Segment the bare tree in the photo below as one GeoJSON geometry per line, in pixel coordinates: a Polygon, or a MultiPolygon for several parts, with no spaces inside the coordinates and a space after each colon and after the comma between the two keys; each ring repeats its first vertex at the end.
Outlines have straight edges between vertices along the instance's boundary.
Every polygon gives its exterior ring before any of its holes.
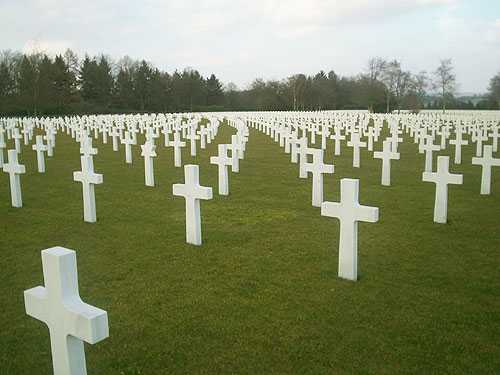
{"type": "Polygon", "coordinates": [[[383,59],[379,57],[374,57],[376,58],[371,58],[369,59],[367,68],[368,74],[371,82],[376,81],[379,79],[383,72],[387,64],[386,60],[383,59]]]}
{"type": "Polygon", "coordinates": [[[398,113],[400,113],[402,100],[407,94],[410,90],[412,86],[412,82],[413,78],[411,73],[407,71],[404,71],[400,69],[395,69],[395,82],[394,91],[397,103],[398,109],[398,113]]]}
{"type": "Polygon", "coordinates": [[[306,83],[306,79],[305,75],[301,74],[297,74],[288,78],[288,85],[292,90],[293,110],[296,111],[300,103],[301,103],[303,107],[303,93],[306,83]]]}
{"type": "Polygon", "coordinates": [[[412,84],[412,88],[418,96],[422,101],[426,94],[429,87],[429,79],[428,75],[426,71],[420,71],[420,72],[416,74],[413,78],[412,84]]]}
{"type": "Polygon", "coordinates": [[[453,95],[456,89],[456,77],[454,73],[454,70],[451,59],[445,59],[441,60],[440,64],[434,72],[434,88],[439,89],[441,94],[442,102],[443,114],[446,109],[446,97],[449,95],[453,95]]]}
{"type": "Polygon", "coordinates": [[[398,84],[398,80],[401,74],[401,64],[396,60],[391,61],[384,64],[383,72],[382,70],[381,74],[381,80],[384,84],[386,88],[386,112],[390,112],[390,108],[391,100],[392,96],[396,95],[396,89],[398,84]]]}
{"type": "Polygon", "coordinates": [[[429,85],[429,79],[426,71],[420,71],[420,72],[410,77],[408,91],[405,98],[406,104],[412,111],[418,112],[424,105],[425,99],[429,85]]]}

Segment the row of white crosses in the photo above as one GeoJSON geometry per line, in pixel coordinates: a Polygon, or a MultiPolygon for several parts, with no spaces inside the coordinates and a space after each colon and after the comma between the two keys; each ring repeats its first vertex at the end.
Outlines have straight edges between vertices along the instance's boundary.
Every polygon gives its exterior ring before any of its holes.
{"type": "MultiPolygon", "coordinates": [[[[433,156],[433,152],[440,151],[446,147],[446,140],[450,136],[451,132],[448,125],[441,127],[429,127],[431,133],[429,136],[427,127],[422,127],[416,128],[411,125],[403,124],[409,132],[415,136],[415,141],[419,143],[419,151],[425,154],[425,164],[424,171],[428,172],[432,172],[433,156]],[[439,134],[441,137],[441,145],[433,145],[434,134],[439,134]]],[[[384,161],[382,165],[382,181],[385,186],[391,180],[386,177],[390,175],[390,163],[385,159],[396,160],[400,157],[397,151],[398,145],[403,139],[398,136],[401,132],[398,125],[399,119],[394,120],[392,117],[387,117],[390,126],[391,136],[387,139],[391,141],[391,152],[385,151],[383,156],[378,152],[374,154],[375,159],[382,157],[384,161]]],[[[275,141],[280,140],[280,145],[287,144],[279,138],[281,134],[292,134],[292,162],[296,162],[297,144],[307,137],[297,138],[298,130],[292,131],[281,125],[279,131],[273,129],[273,125],[264,124],[257,122],[257,126],[262,131],[264,127],[266,134],[274,135],[275,141]]],[[[367,145],[358,138],[359,131],[364,132],[363,127],[359,126],[352,131],[354,127],[346,127],[346,131],[351,131],[351,139],[347,144],[353,148],[353,167],[358,167],[360,163],[359,156],[359,149],[367,145]]],[[[461,146],[468,143],[463,138],[463,126],[459,124],[456,127],[456,138],[450,141],[450,144],[455,144],[455,163],[461,163],[461,146]]],[[[482,152],[481,144],[481,139],[485,140],[488,139],[487,132],[483,129],[469,130],[476,142],[476,156],[480,156],[482,152]]],[[[377,140],[381,127],[375,120],[375,125],[368,128],[365,132],[368,137],[368,150],[373,149],[373,140],[377,140]]],[[[335,124],[334,129],[334,135],[330,137],[335,140],[335,155],[340,155],[340,140],[346,138],[341,133],[341,128],[335,124]]],[[[491,136],[493,143],[493,150],[498,147],[499,129],[498,125],[491,125],[491,136]]],[[[320,132],[322,136],[322,149],[325,149],[324,136],[330,132],[323,125],[323,130],[320,132]]],[[[301,161],[300,175],[303,179],[305,175],[303,165],[305,164],[301,161]]],[[[480,184],[483,186],[488,183],[487,179],[480,184]]],[[[486,171],[483,176],[488,176],[486,171]]],[[[484,187],[480,191],[485,192],[484,187]]]]}
{"type": "MultiPolygon", "coordinates": [[[[433,145],[429,135],[420,137],[420,142],[421,145],[420,150],[426,153],[425,171],[430,173],[432,166],[432,152],[438,150],[438,146],[433,145]]],[[[359,159],[359,152],[360,148],[366,146],[366,144],[360,140],[359,134],[351,129],[351,139],[348,143],[349,146],[353,147],[353,166],[358,167],[360,162],[359,159]]],[[[151,177],[152,161],[152,157],[154,157],[154,153],[152,149],[152,144],[146,147],[150,151],[145,153],[149,156],[145,156],[145,173],[147,177],[145,179],[147,185],[151,185],[151,181],[155,179],[151,177]]],[[[372,138],[377,138],[380,131],[380,126],[369,127],[366,131],[368,138],[368,149],[374,146],[372,138]]],[[[396,122],[391,121],[391,133],[393,134],[391,138],[393,152],[397,150],[398,138],[399,129],[396,122]],[[395,127],[397,131],[393,131],[395,127]]],[[[175,166],[181,166],[179,148],[185,145],[178,139],[174,139],[173,144],[175,148],[174,152],[175,156],[175,166]]],[[[39,144],[37,139],[36,149],[37,153],[38,163],[40,167],[39,170],[44,170],[42,166],[44,163],[42,150],[46,147],[50,149],[48,145],[39,144]]],[[[135,137],[135,130],[132,136],[125,137],[126,149],[126,161],[130,163],[131,161],[131,157],[130,144],[132,144],[131,138],[135,137]]],[[[390,175],[390,163],[383,162],[382,175],[382,180],[387,181],[385,177],[388,172],[390,175]]],[[[327,126],[323,126],[321,132],[319,132],[322,136],[322,147],[324,145],[323,139],[330,133],[327,126]]],[[[493,148],[497,147],[498,127],[494,127],[492,134],[497,136],[492,138],[494,143],[493,148]]],[[[461,144],[465,141],[460,141],[462,132],[460,125],[457,129],[457,139],[455,143],[461,144]]],[[[335,126],[335,131],[333,137],[339,138],[340,137],[345,137],[340,134],[339,126],[335,126]]],[[[12,136],[15,141],[20,139],[19,131],[16,131],[14,127],[12,136]]],[[[47,129],[48,133],[50,132],[51,136],[46,139],[53,139],[55,144],[55,140],[53,136],[54,132],[52,127],[47,129]]],[[[340,149],[337,144],[338,139],[335,139],[335,154],[340,153],[340,149]]],[[[443,140],[445,135],[449,134],[449,131],[445,131],[443,127],[441,134],[443,140]]],[[[460,147],[456,147],[456,155],[455,159],[460,159],[459,154],[460,147]]],[[[301,176],[303,176],[304,166],[304,162],[301,162],[301,176]]],[[[111,128],[116,130],[111,131],[112,134],[121,134],[115,128],[111,128]]],[[[481,139],[483,133],[481,130],[479,134],[476,138],[481,139]]],[[[285,146],[290,144],[288,137],[285,140],[285,146]]],[[[296,153],[292,152],[292,159],[296,157],[296,153]]],[[[194,134],[192,125],[190,125],[191,133],[194,134]]],[[[364,130],[361,126],[357,130],[364,130]]],[[[375,157],[380,157],[378,153],[375,157]]],[[[486,185],[483,181],[482,186],[486,185]]],[[[18,140],[16,146],[20,143],[18,140]]],[[[485,191],[482,187],[481,191],[485,191]]],[[[202,140],[205,137],[201,136],[202,140]]],[[[96,132],[97,134],[97,128],[95,128],[96,132]]],[[[107,133],[105,130],[103,134],[107,133]]],[[[199,130],[202,134],[203,131],[199,130]]],[[[283,138],[279,140],[281,142],[283,138]]],[[[317,181],[317,178],[313,180],[317,181]]],[[[317,191],[319,190],[315,189],[313,190],[317,191]]],[[[313,127],[312,131],[314,131],[313,127]]],[[[437,133],[439,133],[438,129],[437,133]]]]}
{"type": "MultiPolygon", "coordinates": [[[[200,200],[208,200],[213,199],[212,188],[201,186],[199,182],[199,165],[186,165],[184,168],[185,180],[184,184],[173,184],[173,195],[184,197],[185,201],[186,221],[186,243],[198,246],[202,244],[201,213],[200,206],[200,200]]],[[[225,196],[229,195],[229,187],[228,166],[231,166],[233,172],[239,172],[239,158],[243,158],[245,137],[240,134],[246,132],[240,128],[237,135],[232,135],[232,142],[230,145],[222,144],[218,144],[218,155],[210,158],[210,163],[218,166],[218,189],[219,195],[225,196]],[[229,145],[232,153],[231,158],[227,154],[228,147],[229,145]]]]}
{"type": "MultiPolygon", "coordinates": [[[[174,184],[174,195],[184,196],[186,200],[186,241],[191,244],[201,245],[201,221],[199,199],[211,199],[211,188],[202,188],[199,184],[199,178],[198,165],[186,165],[185,170],[185,185],[174,184]]],[[[82,171],[74,172],[74,180],[83,183],[84,218],[85,222],[96,222],[96,215],[94,184],[102,184],[102,175],[94,173],[93,164],[93,156],[97,154],[97,149],[92,147],[92,139],[86,136],[85,131],[81,137],[81,155],[82,171]]],[[[240,135],[232,136],[231,148],[233,151],[231,160],[226,156],[227,145],[219,145],[219,155],[211,160],[219,166],[219,194],[226,196],[229,192],[227,170],[228,165],[233,166],[233,172],[238,171],[239,167],[239,157],[243,158],[244,145],[238,142],[240,135]]],[[[156,157],[154,138],[149,132],[145,145],[141,146],[145,164],[145,180],[147,186],[154,186],[153,158],[156,157]]],[[[181,147],[177,131],[174,135],[174,147],[181,147]]]]}
{"type": "MultiPolygon", "coordinates": [[[[73,137],[80,141],[81,145],[80,149],[82,170],[74,173],[74,180],[82,183],[83,197],[83,201],[84,221],[92,223],[96,222],[95,186],[102,183],[103,179],[101,174],[94,173],[93,160],[93,156],[97,154],[97,149],[92,147],[92,139],[87,136],[87,131],[80,127],[80,130],[72,132],[73,137]]],[[[18,154],[17,150],[9,150],[9,162],[5,164],[5,169],[4,170],[3,152],[5,145],[3,128],[0,128],[0,143],[1,167],[7,174],[9,172],[12,203],[12,207],[22,207],[22,200],[20,175],[25,173],[25,167],[19,163],[17,156],[18,154]]],[[[45,162],[44,153],[50,150],[49,144],[55,145],[55,132],[53,127],[50,125],[45,129],[48,134],[44,137],[40,135],[36,137],[36,144],[32,146],[37,155],[37,163],[39,173],[45,173],[45,162]],[[43,145],[43,138],[47,138],[47,145],[43,145]]],[[[153,170],[152,157],[157,155],[154,152],[154,146],[150,147],[154,140],[150,139],[143,148],[143,156],[146,155],[145,160],[145,165],[146,185],[150,186],[154,186],[154,175],[153,170]]],[[[126,140],[123,142],[126,146],[126,161],[131,164],[131,151],[130,146],[135,143],[130,135],[126,133],[126,140]]],[[[15,143],[15,147],[21,151],[20,141],[21,137],[18,127],[14,127],[9,134],[15,143]]],[[[207,130],[202,138],[211,142],[211,137],[214,133],[207,130]]],[[[114,138],[118,136],[120,132],[112,130],[110,133],[114,138]]],[[[115,142],[113,142],[113,148],[116,149],[115,142]]],[[[107,130],[102,133],[107,135],[107,130]]],[[[93,132],[97,135],[97,131],[93,132]]]]}
{"type": "Polygon", "coordinates": [[[73,173],[73,180],[82,184],[84,221],[90,223],[95,223],[97,219],[95,196],[95,185],[102,184],[103,182],[103,175],[95,173],[94,170],[93,156],[97,154],[97,149],[92,147],[92,138],[85,136],[82,139],[80,151],[81,155],[80,157],[81,163],[81,171],[77,171],[73,173]]]}
{"type": "MultiPolygon", "coordinates": [[[[297,136],[300,132],[300,126],[284,126],[281,121],[276,122],[276,118],[268,120],[259,116],[252,115],[249,121],[254,127],[270,136],[284,148],[286,153],[291,153],[291,162],[295,164],[300,156],[299,177],[306,178],[308,173],[313,174],[312,202],[313,206],[323,206],[323,173],[333,173],[335,166],[323,164],[324,149],[326,151],[326,139],[330,133],[327,127],[323,125],[320,132],[315,126],[311,130],[311,143],[315,144],[315,137],[318,132],[321,136],[321,149],[308,148],[307,127],[302,128],[302,137],[297,136]],[[307,160],[307,155],[312,155],[313,160],[310,164],[307,160]],[[288,143],[292,144],[289,150],[288,143]]],[[[429,135],[425,128],[420,132],[415,132],[416,141],[420,143],[419,150],[426,153],[423,180],[436,183],[434,222],[439,223],[447,223],[447,188],[449,184],[462,184],[462,176],[449,173],[449,158],[440,156],[438,160],[438,172],[432,173],[432,153],[446,148],[446,141],[450,134],[448,127],[444,127],[437,132],[441,137],[441,145],[433,145],[434,135],[429,135]]],[[[399,160],[400,155],[397,151],[399,142],[403,141],[398,121],[389,121],[391,136],[383,142],[383,151],[374,153],[373,157],[382,159],[382,173],[381,184],[387,186],[391,185],[390,170],[390,160],[399,160]]],[[[484,157],[480,159],[477,157],[473,159],[473,164],[483,165],[481,189],[481,194],[489,194],[491,181],[491,166],[500,165],[500,159],[491,158],[494,145],[484,147],[484,157]]],[[[350,246],[351,251],[346,251],[346,234],[340,242],[339,275],[352,275],[345,278],[354,279],[356,264],[357,264],[355,246],[350,246]],[[350,254],[347,258],[344,254],[350,254]]],[[[360,149],[367,146],[360,138],[360,134],[365,130],[361,127],[351,127],[351,140],[346,144],[353,148],[353,167],[358,168],[360,164],[360,149]]],[[[455,161],[461,162],[461,146],[467,143],[462,138],[462,127],[457,125],[456,138],[449,143],[458,145],[455,149],[455,161]]],[[[342,128],[334,125],[334,135],[329,137],[335,141],[334,155],[340,155],[340,141],[346,138],[342,133],[342,128]]],[[[373,151],[373,142],[379,135],[381,126],[376,126],[365,129],[368,138],[368,150],[373,151]]],[[[480,155],[482,151],[481,142],[489,140],[484,131],[478,131],[475,136],[476,148],[476,155],[480,155]]],[[[498,134],[498,126],[494,126],[492,134],[498,134]]],[[[355,236],[351,236],[352,243],[356,243],[355,236]]],[[[493,136],[493,142],[497,144],[497,137],[493,136]]],[[[353,184],[343,180],[343,184],[353,184]]]]}
{"type": "MultiPolygon", "coordinates": [[[[278,133],[275,129],[270,132],[285,150],[292,154],[291,159],[292,163],[297,161],[297,154],[300,158],[299,177],[306,178],[308,173],[312,173],[312,206],[321,207],[321,215],[338,218],[340,223],[338,277],[354,281],[358,280],[358,249],[357,240],[358,236],[357,225],[358,221],[374,222],[378,221],[378,208],[359,205],[358,201],[359,189],[359,181],[352,179],[341,179],[341,199],[340,203],[330,202],[325,202],[323,198],[323,174],[334,174],[334,166],[324,164],[324,151],[327,142],[322,141],[322,147],[318,149],[308,147],[308,138],[304,131],[302,138],[298,138],[295,132],[282,128],[278,133]],[[312,155],[312,162],[307,162],[307,155],[312,155]]],[[[354,149],[353,166],[359,168],[359,151],[361,147],[365,147],[367,143],[361,142],[358,132],[351,132],[351,141],[347,144],[354,149]]],[[[392,156],[391,151],[387,149],[390,145],[390,141],[386,141],[386,150],[382,157],[384,161],[392,156]]],[[[336,143],[340,140],[338,128],[335,137],[336,143]]],[[[322,139],[326,137],[327,132],[323,127],[322,134],[322,139]]],[[[337,145],[336,152],[340,152],[337,145]]]]}
{"type": "MultiPolygon", "coordinates": [[[[288,153],[292,152],[292,160],[300,154],[301,162],[300,175],[310,172],[313,176],[313,206],[323,206],[323,188],[322,177],[324,173],[333,173],[333,166],[328,166],[323,163],[323,147],[327,148],[325,138],[329,135],[328,127],[322,126],[320,133],[322,137],[322,149],[309,149],[307,145],[307,130],[303,129],[302,138],[298,138],[298,128],[294,131],[280,124],[279,130],[272,126],[267,127],[288,153]],[[306,159],[308,154],[313,154],[313,163],[308,163],[306,159]]],[[[433,136],[427,134],[427,130],[415,132],[416,140],[422,144],[421,150],[426,152],[426,165],[431,164],[430,172],[427,167],[423,177],[424,181],[436,182],[435,222],[446,222],[446,216],[447,184],[452,183],[461,183],[461,179],[456,178],[448,172],[448,164],[438,160],[438,169],[437,173],[432,173],[432,152],[442,148],[447,136],[448,131],[441,129],[441,146],[433,146],[433,136]]],[[[92,153],[88,152],[82,159],[82,172],[75,172],[75,180],[82,182],[84,191],[84,209],[86,221],[95,221],[95,198],[93,198],[93,185],[102,182],[102,176],[99,182],[99,175],[94,176],[92,163],[88,163],[92,153]],[[84,165],[84,158],[88,162],[84,165]]],[[[390,184],[390,160],[398,159],[397,146],[403,140],[399,138],[400,128],[393,122],[391,126],[391,137],[384,142],[384,150],[380,153],[375,153],[374,157],[382,159],[382,185],[390,184]]],[[[367,145],[359,138],[364,131],[368,136],[368,148],[373,148],[373,141],[378,135],[380,131],[380,126],[369,127],[365,124],[346,128],[346,136],[349,132],[351,140],[347,144],[353,148],[353,167],[359,167],[359,149],[367,145]]],[[[229,193],[227,167],[231,165],[233,172],[238,170],[236,154],[240,152],[236,144],[236,153],[233,151],[231,159],[227,156],[228,145],[219,145],[219,155],[210,161],[219,167],[219,194],[224,195],[229,193]]],[[[483,182],[488,180],[488,168],[491,172],[491,165],[496,165],[490,154],[485,151],[485,157],[481,159],[475,159],[475,163],[483,165],[483,182]]],[[[342,264],[357,264],[357,247],[352,247],[350,251],[343,251],[342,254],[350,254],[348,263],[342,255],[342,264]]],[[[191,236],[193,243],[198,244],[196,238],[201,239],[201,220],[194,220],[194,228],[200,227],[199,236],[191,236]]],[[[152,145],[154,141],[154,134],[150,130],[147,134],[148,142],[152,145]]],[[[476,138],[481,139],[485,137],[483,131],[476,131],[476,138]]],[[[346,247],[341,243],[352,243],[356,245],[357,241],[341,241],[340,247],[346,247]]],[[[482,192],[490,191],[485,186],[490,184],[482,183],[482,192]]],[[[12,135],[14,140],[19,138],[15,129],[12,135]]],[[[340,128],[336,127],[335,135],[340,135],[340,128]]],[[[186,182],[187,186],[196,184],[190,182],[186,182]]],[[[312,127],[311,133],[316,132],[316,128],[312,127]]],[[[190,217],[194,216],[186,211],[186,215],[190,217]]]]}

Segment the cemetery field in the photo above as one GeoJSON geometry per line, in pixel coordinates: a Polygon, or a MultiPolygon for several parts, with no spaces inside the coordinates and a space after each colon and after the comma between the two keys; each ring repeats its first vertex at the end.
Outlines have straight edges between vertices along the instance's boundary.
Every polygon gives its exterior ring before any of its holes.
{"type": "MultiPolygon", "coordinates": [[[[203,245],[199,247],[185,244],[185,199],[172,196],[172,184],[184,182],[184,169],[173,167],[173,149],[163,147],[163,137],[156,141],[155,188],[144,186],[144,164],[139,145],[133,148],[134,165],[126,165],[123,145],[114,153],[111,144],[93,140],[100,153],[94,157],[95,171],[104,175],[104,184],[96,186],[97,224],[82,221],[82,185],[73,181],[73,171],[80,170],[79,145],[66,134],[58,133],[54,157],[46,159],[47,173],[36,173],[36,153],[25,145],[19,161],[27,167],[21,178],[24,208],[11,208],[8,174],[0,172],[0,374],[50,374],[52,370],[49,334],[45,325],[25,314],[23,291],[43,283],[40,250],[60,245],[77,251],[80,295],[85,302],[108,311],[110,337],[97,345],[86,345],[88,374],[140,375],[176,373],[253,374],[393,374],[500,374],[500,170],[493,170],[491,196],[480,196],[481,167],[470,165],[475,145],[463,147],[462,165],[450,164],[451,173],[464,173],[464,184],[449,186],[448,225],[433,224],[435,184],[422,182],[424,158],[408,135],[400,146],[401,160],[391,162],[391,187],[380,186],[381,162],[365,149],[361,150],[361,169],[352,168],[352,150],[343,143],[341,156],[333,158],[333,144],[330,140],[324,160],[335,165],[335,174],[324,176],[325,201],[339,201],[340,178],[360,178],[360,203],[380,208],[380,222],[359,224],[359,282],[348,282],[337,277],[339,220],[320,216],[320,209],[311,206],[311,179],[298,179],[298,165],[290,163],[290,156],[267,136],[251,128],[244,160],[240,160],[240,174],[230,173],[228,198],[217,195],[217,166],[209,164],[209,158],[217,153],[217,143],[228,143],[235,130],[225,125],[212,143],[195,158],[189,157],[189,147],[183,148],[183,163],[200,164],[200,185],[214,187],[214,199],[201,202],[203,245]]],[[[373,149],[382,150],[382,136],[373,149]]],[[[438,155],[452,155],[453,146],[438,155]]]]}

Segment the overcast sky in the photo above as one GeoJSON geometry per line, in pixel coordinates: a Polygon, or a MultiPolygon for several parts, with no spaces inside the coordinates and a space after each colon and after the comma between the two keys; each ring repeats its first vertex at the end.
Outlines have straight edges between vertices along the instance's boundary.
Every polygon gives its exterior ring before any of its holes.
{"type": "Polygon", "coordinates": [[[500,0],[215,0],[143,0],[139,1],[113,0],[0,0],[0,49],[29,51],[34,48],[51,53],[63,52],[67,47],[75,50],[79,55],[104,53],[115,59],[128,55],[136,59],[144,59],[169,72],[187,67],[193,67],[205,75],[215,73],[224,83],[231,81],[244,88],[255,78],[282,78],[297,73],[314,73],[320,70],[333,70],[340,75],[352,75],[364,70],[370,56],[400,59],[404,68],[415,72],[422,70],[433,71],[441,59],[451,57],[455,66],[460,92],[485,92],[491,77],[500,71],[500,0]]]}

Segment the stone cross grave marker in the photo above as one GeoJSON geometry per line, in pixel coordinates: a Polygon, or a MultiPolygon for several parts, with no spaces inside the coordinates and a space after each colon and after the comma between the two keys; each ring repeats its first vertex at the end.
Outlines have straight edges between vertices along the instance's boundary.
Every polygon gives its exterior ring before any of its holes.
{"type": "Polygon", "coordinates": [[[345,279],[356,281],[358,277],[358,221],[377,223],[379,216],[379,209],[375,207],[364,206],[359,204],[359,180],[355,179],[347,179],[345,178],[341,180],[341,195],[340,202],[323,202],[321,206],[321,215],[325,216],[339,218],[340,224],[339,257],[338,272],[338,276],[345,279]]]}
{"type": "Polygon", "coordinates": [[[173,141],[168,144],[174,148],[174,166],[177,167],[181,167],[182,165],[182,147],[185,147],[186,144],[180,140],[180,134],[179,132],[175,132],[173,141]]]}
{"type": "Polygon", "coordinates": [[[313,159],[312,163],[306,162],[304,166],[306,173],[312,173],[312,205],[316,207],[321,207],[323,200],[323,174],[334,174],[334,165],[328,165],[323,163],[324,150],[312,148],[308,150],[313,155],[313,159]]]}
{"type": "Polygon", "coordinates": [[[199,165],[185,165],[184,169],[185,173],[185,184],[173,184],[173,195],[177,196],[181,196],[185,198],[186,219],[186,242],[198,246],[202,244],[201,221],[200,204],[200,199],[207,200],[212,199],[212,188],[199,185],[199,165]]]}
{"type": "Polygon", "coordinates": [[[60,247],[55,247],[42,251],[42,260],[44,280],[44,287],[40,286],[24,291],[24,297],[26,313],[30,316],[45,323],[49,329],[54,375],[87,375],[84,345],[84,341],[90,344],[94,344],[106,339],[109,335],[108,319],[106,311],[97,308],[83,302],[79,296],[76,255],[74,251],[60,247]]]}
{"type": "Polygon", "coordinates": [[[219,195],[229,195],[229,185],[228,166],[232,165],[232,159],[227,156],[227,144],[218,144],[218,155],[210,158],[210,163],[218,166],[218,191],[219,195]]]}
{"type": "Polygon", "coordinates": [[[387,140],[383,142],[383,152],[374,152],[374,158],[382,159],[382,173],[381,184],[384,186],[391,186],[391,160],[400,160],[400,154],[392,151],[392,144],[391,140],[387,140]]]}
{"type": "Polygon", "coordinates": [[[148,140],[150,141],[146,141],[144,145],[141,145],[141,156],[144,157],[145,179],[145,185],[147,186],[154,187],[155,183],[154,176],[154,159],[157,155],[155,151],[156,147],[153,142],[154,141],[148,140]]]}
{"type": "Polygon", "coordinates": [[[73,173],[73,177],[74,181],[82,183],[83,196],[84,218],[84,222],[95,223],[96,221],[96,214],[95,191],[95,185],[103,183],[103,175],[94,173],[93,156],[81,156],[81,171],[77,171],[73,173]]]}
{"type": "Polygon", "coordinates": [[[434,222],[439,223],[447,223],[448,189],[448,184],[463,184],[463,176],[458,174],[453,174],[449,173],[449,156],[439,156],[437,163],[437,172],[423,172],[423,182],[432,182],[436,184],[434,215],[434,222]]]}
{"type": "Polygon", "coordinates": [[[37,159],[37,164],[38,172],[41,173],[45,173],[45,162],[44,153],[48,150],[47,146],[43,144],[43,136],[37,134],[36,139],[36,144],[32,146],[32,150],[36,151],[37,159]]]}
{"type": "Polygon", "coordinates": [[[424,171],[429,173],[432,172],[433,160],[433,151],[437,151],[441,150],[440,145],[434,145],[433,142],[433,137],[429,135],[429,136],[426,137],[424,146],[422,148],[423,151],[425,151],[425,166],[424,171]]]}
{"type": "Polygon", "coordinates": [[[484,145],[483,157],[472,157],[472,165],[482,165],[481,190],[481,195],[489,195],[491,192],[491,170],[493,166],[500,166],[500,158],[493,158],[493,145],[484,145]]]}
{"type": "Polygon", "coordinates": [[[15,150],[8,150],[8,163],[4,163],[3,167],[3,171],[9,174],[10,185],[11,199],[12,207],[19,208],[23,206],[22,197],[20,175],[26,173],[26,170],[24,165],[19,164],[17,151],[15,150]]]}
{"type": "Polygon", "coordinates": [[[358,133],[352,133],[351,136],[351,140],[348,142],[348,146],[353,148],[353,167],[358,168],[360,167],[360,148],[365,147],[366,147],[366,142],[362,142],[360,139],[360,134],[358,133]]]}

